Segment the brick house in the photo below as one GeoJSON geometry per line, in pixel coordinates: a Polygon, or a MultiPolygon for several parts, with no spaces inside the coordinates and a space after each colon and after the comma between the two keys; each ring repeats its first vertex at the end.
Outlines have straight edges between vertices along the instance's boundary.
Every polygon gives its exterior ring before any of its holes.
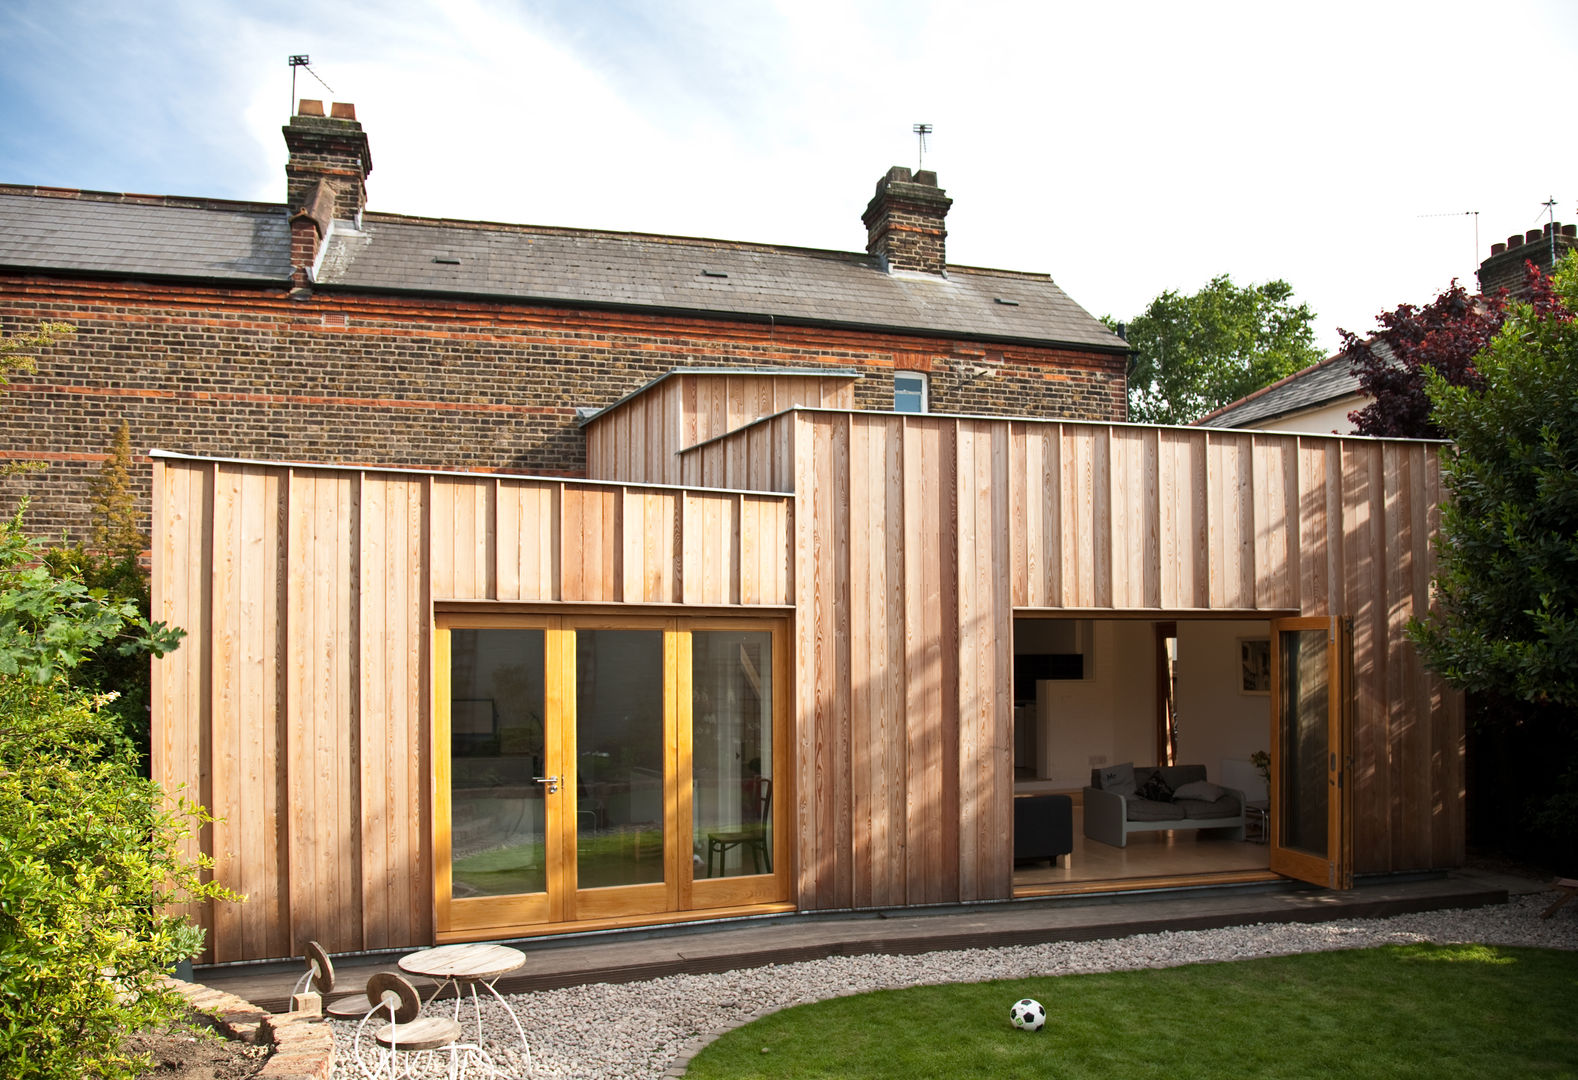
{"type": "Polygon", "coordinates": [[[925,408],[940,412],[1122,420],[1125,408],[1125,346],[1044,275],[948,266],[945,257],[947,198],[931,172],[888,171],[864,211],[868,250],[852,253],[686,238],[407,217],[364,210],[373,156],[352,106],[305,101],[283,131],[289,152],[285,203],[259,204],[0,185],[0,330],[9,333],[47,319],[75,324],[76,339],[41,357],[38,372],[11,385],[0,457],[48,460],[48,474],[4,482],[0,496],[32,495],[31,522],[39,533],[80,532],[86,510],[85,484],[121,421],[129,423],[134,446],[232,457],[580,475],[586,466],[577,420],[677,367],[726,367],[858,371],[855,399],[862,408],[925,408]]]}

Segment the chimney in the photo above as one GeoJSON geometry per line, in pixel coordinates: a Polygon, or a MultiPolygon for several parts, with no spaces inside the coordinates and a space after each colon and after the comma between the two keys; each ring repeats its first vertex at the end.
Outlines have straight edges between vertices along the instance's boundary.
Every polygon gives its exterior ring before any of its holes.
{"type": "Polygon", "coordinates": [[[1530,230],[1525,234],[1509,236],[1506,241],[1493,244],[1490,256],[1480,264],[1478,275],[1480,292],[1485,295],[1493,295],[1505,287],[1510,297],[1519,298],[1527,296],[1527,279],[1525,262],[1531,262],[1544,274],[1550,274],[1555,263],[1568,252],[1578,248],[1578,227],[1549,222],[1540,230],[1530,230]]]}
{"type": "Polygon", "coordinates": [[[326,117],[322,100],[302,99],[289,124],[282,129],[289,152],[287,166],[287,205],[291,226],[291,259],[296,287],[307,286],[323,242],[334,219],[359,222],[366,199],[365,180],[372,169],[368,140],[355,116],[355,105],[335,102],[326,117]]]}
{"type": "Polygon", "coordinates": [[[365,204],[365,178],[373,170],[368,143],[352,104],[334,102],[330,116],[324,116],[323,101],[301,99],[297,113],[283,130],[290,156],[286,166],[288,207],[294,214],[312,199],[312,189],[322,180],[334,190],[333,216],[338,219],[357,221],[365,204]]]}
{"type": "Polygon", "coordinates": [[[945,218],[952,202],[938,186],[936,174],[928,169],[912,174],[908,167],[894,166],[879,182],[862,219],[868,230],[867,252],[880,258],[885,269],[944,275],[946,268],[945,242],[946,238],[945,218]]]}

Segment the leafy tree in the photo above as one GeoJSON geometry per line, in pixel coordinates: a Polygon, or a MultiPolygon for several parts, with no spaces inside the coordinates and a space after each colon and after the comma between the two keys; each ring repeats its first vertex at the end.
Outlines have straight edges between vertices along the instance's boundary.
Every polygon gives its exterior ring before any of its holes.
{"type": "Polygon", "coordinates": [[[1519,833],[1536,835],[1539,856],[1578,859],[1578,321],[1578,263],[1571,256],[1560,265],[1549,287],[1532,302],[1506,304],[1502,325],[1486,349],[1473,359],[1476,382],[1454,385],[1445,374],[1427,369],[1424,377],[1436,425],[1454,444],[1443,461],[1443,477],[1452,497],[1443,505],[1436,578],[1438,608],[1409,628],[1426,664],[1477,698],[1485,748],[1505,766],[1514,765],[1519,789],[1530,793],[1529,805],[1517,807],[1519,833]]]}
{"type": "Polygon", "coordinates": [[[1135,351],[1129,366],[1129,418],[1138,422],[1175,424],[1188,423],[1323,358],[1314,341],[1313,314],[1306,304],[1294,304],[1292,287],[1280,280],[1240,288],[1226,274],[1214,278],[1203,290],[1191,295],[1165,291],[1127,326],[1126,338],[1135,351]]]}
{"type": "Polygon", "coordinates": [[[193,807],[171,804],[158,786],[138,775],[135,760],[106,706],[115,695],[85,692],[67,680],[87,659],[104,651],[145,658],[174,648],[182,632],[149,621],[129,602],[50,573],[38,548],[23,536],[21,512],[0,526],[0,1059],[5,1077],[52,1080],[88,1075],[114,1080],[138,1075],[143,1064],[129,1061],[120,1048],[127,1032],[175,1018],[182,1002],[161,985],[162,973],[200,948],[202,931],[169,911],[168,904],[228,895],[179,854],[194,818],[193,807]]]}
{"type": "Polygon", "coordinates": [[[91,531],[92,546],[100,552],[120,557],[132,556],[139,557],[150,541],[142,530],[136,506],[135,486],[132,477],[132,450],[129,424],[123,421],[111,439],[109,456],[98,473],[89,483],[91,531]]]}
{"type": "MultiPolygon", "coordinates": [[[[1472,296],[1454,280],[1448,289],[1422,308],[1406,303],[1376,317],[1380,329],[1368,340],[1339,329],[1342,345],[1369,403],[1349,414],[1358,434],[1389,437],[1442,438],[1443,430],[1432,417],[1432,402],[1427,390],[1428,373],[1433,373],[1451,384],[1478,394],[1485,384],[1474,362],[1495,336],[1506,316],[1506,296],[1472,296]]],[[[1531,264],[1529,271],[1530,305],[1538,312],[1548,312],[1555,301],[1548,282],[1531,264]]]]}
{"type": "Polygon", "coordinates": [[[1425,377],[1436,423],[1455,445],[1442,464],[1451,498],[1443,508],[1436,583],[1440,610],[1415,628],[1415,639],[1431,666],[1465,689],[1491,691],[1513,698],[1578,708],[1578,322],[1578,265],[1569,258],[1555,276],[1555,303],[1509,305],[1502,328],[1475,362],[1483,388],[1454,384],[1433,370],[1425,377]]]}

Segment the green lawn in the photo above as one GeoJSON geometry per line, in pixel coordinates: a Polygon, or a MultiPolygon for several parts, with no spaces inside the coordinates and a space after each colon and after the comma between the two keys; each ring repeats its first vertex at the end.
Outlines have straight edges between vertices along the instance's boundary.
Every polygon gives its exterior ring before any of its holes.
{"type": "Polygon", "coordinates": [[[836,999],[788,1009],[730,1032],[700,1053],[687,1076],[710,1078],[1101,1078],[1105,1080],[1202,1080],[1218,1078],[1578,1078],[1578,952],[1478,946],[1398,946],[1153,970],[923,987],[836,999]],[[1048,1009],[1048,1026],[1034,1034],[1010,1028],[1008,1007],[1020,997],[1034,997],[1048,1009]]]}

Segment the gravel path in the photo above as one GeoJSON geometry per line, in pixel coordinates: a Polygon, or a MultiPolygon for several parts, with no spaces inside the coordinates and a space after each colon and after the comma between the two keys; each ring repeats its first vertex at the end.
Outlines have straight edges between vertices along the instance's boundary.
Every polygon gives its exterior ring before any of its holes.
{"type": "MultiPolygon", "coordinates": [[[[1516,896],[1505,906],[1309,924],[1260,924],[1225,929],[1147,934],[1118,939],[928,953],[923,955],[842,957],[704,975],[676,975],[641,983],[598,984],[516,995],[512,999],[526,1029],[534,1061],[533,1077],[607,1080],[663,1077],[681,1054],[695,1050],[700,1034],[728,1029],[761,1012],[845,994],[915,985],[1175,966],[1188,963],[1419,942],[1471,942],[1578,950],[1578,910],[1564,909],[1549,921],[1538,918],[1551,894],[1516,896]]],[[[485,1002],[482,1016],[502,1075],[522,1076],[519,1056],[499,1048],[515,1036],[508,1017],[495,1002],[485,1002]]],[[[337,1023],[337,1079],[357,1076],[349,1053],[354,1024],[337,1023]]]]}

